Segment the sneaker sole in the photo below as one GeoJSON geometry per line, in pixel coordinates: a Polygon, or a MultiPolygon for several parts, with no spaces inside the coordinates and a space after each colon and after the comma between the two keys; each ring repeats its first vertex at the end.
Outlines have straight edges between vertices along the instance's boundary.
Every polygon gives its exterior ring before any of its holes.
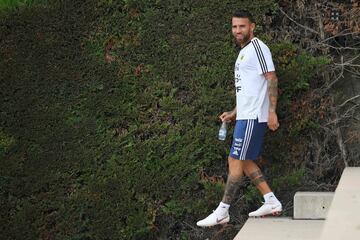
{"type": "Polygon", "coordinates": [[[255,218],[259,218],[272,217],[276,217],[280,216],[282,212],[280,211],[275,211],[277,212],[273,212],[269,214],[260,216],[259,217],[255,217],[255,218]]]}
{"type": "Polygon", "coordinates": [[[231,219],[227,220],[221,221],[220,222],[213,225],[206,226],[202,226],[197,224],[198,227],[207,228],[208,228],[218,225],[222,225],[227,224],[230,220],[231,219]]]}
{"type": "Polygon", "coordinates": [[[275,209],[268,214],[257,216],[250,216],[248,217],[255,218],[263,218],[268,216],[272,216],[276,217],[281,215],[282,213],[282,208],[281,210],[275,209]]]}

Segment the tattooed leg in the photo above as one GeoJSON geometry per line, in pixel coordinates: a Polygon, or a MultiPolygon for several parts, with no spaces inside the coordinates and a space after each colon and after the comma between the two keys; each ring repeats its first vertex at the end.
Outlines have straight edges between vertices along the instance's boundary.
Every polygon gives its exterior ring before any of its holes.
{"type": "Polygon", "coordinates": [[[257,171],[252,173],[251,172],[249,176],[252,182],[255,186],[257,186],[262,183],[265,182],[265,179],[261,171],[259,170],[257,171]]]}
{"type": "Polygon", "coordinates": [[[225,191],[223,197],[222,202],[230,205],[240,185],[242,176],[233,176],[229,174],[228,177],[226,184],[225,191]]]}
{"type": "Polygon", "coordinates": [[[265,182],[266,182],[264,176],[262,176],[260,177],[253,180],[252,179],[252,183],[256,186],[257,186],[262,183],[265,182]]]}
{"type": "Polygon", "coordinates": [[[255,162],[250,160],[249,161],[245,160],[247,161],[244,161],[244,170],[245,174],[249,177],[252,182],[257,188],[261,193],[263,195],[267,193],[271,192],[271,190],[264,177],[260,169],[255,162]],[[258,180],[256,179],[259,178],[258,180]]]}

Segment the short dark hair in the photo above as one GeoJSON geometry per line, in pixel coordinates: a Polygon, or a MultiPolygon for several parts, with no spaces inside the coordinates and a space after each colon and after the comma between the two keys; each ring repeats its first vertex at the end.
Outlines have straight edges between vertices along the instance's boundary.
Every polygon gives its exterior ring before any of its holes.
{"type": "Polygon", "coordinates": [[[232,16],[232,17],[241,18],[247,18],[251,21],[249,22],[255,23],[255,21],[252,15],[249,11],[245,10],[238,10],[234,12],[232,16]]]}

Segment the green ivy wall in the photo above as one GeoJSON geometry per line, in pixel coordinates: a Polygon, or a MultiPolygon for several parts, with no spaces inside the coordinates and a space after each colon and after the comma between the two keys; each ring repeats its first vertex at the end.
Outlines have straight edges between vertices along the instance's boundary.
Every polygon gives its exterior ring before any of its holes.
{"type": "Polygon", "coordinates": [[[10,239],[231,239],[246,219],[247,212],[260,204],[261,196],[246,179],[231,210],[234,217],[229,226],[205,230],[196,228],[195,222],[213,210],[221,198],[226,178],[226,159],[231,136],[224,142],[217,141],[218,115],[223,111],[233,109],[235,102],[232,71],[237,52],[230,33],[230,16],[235,9],[246,8],[254,12],[258,23],[257,34],[271,47],[280,81],[279,116],[283,127],[275,133],[267,133],[264,157],[260,163],[275,191],[286,204],[285,214],[291,215],[291,197],[304,180],[306,169],[296,157],[301,150],[301,131],[315,128],[310,115],[297,122],[298,110],[292,108],[292,102],[307,91],[316,72],[328,60],[310,56],[291,43],[270,37],[271,25],[267,20],[277,15],[276,1],[216,1],[164,0],[82,1],[61,0],[0,12],[0,203],[0,239],[10,239]]]}

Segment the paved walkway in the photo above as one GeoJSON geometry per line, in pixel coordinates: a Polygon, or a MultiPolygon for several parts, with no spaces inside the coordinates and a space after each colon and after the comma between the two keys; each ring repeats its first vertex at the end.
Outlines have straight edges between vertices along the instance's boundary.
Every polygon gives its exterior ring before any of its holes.
{"type": "Polygon", "coordinates": [[[324,222],[323,220],[293,220],[292,218],[272,217],[266,218],[249,218],[239,233],[233,240],[297,240],[318,240],[321,234],[321,232],[324,222]]]}
{"type": "Polygon", "coordinates": [[[337,187],[325,220],[299,220],[291,218],[272,217],[264,218],[249,218],[234,240],[333,240],[360,239],[360,167],[348,167],[343,172],[339,183],[337,187]]]}

